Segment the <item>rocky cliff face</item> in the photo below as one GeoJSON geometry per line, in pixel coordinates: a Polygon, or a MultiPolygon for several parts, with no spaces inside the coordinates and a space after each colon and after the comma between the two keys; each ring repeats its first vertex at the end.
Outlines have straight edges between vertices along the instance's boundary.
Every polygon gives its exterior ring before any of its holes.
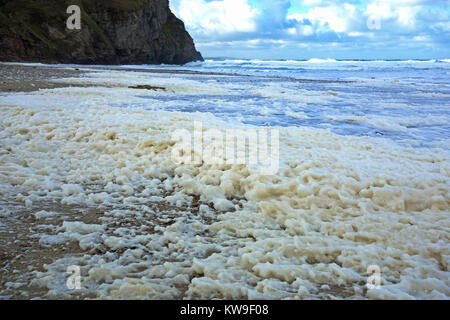
{"type": "Polygon", "coordinates": [[[195,48],[194,42],[185,29],[183,22],[175,17],[169,8],[169,0],[27,0],[0,0],[0,61],[15,61],[57,63],[96,64],[182,64],[192,61],[203,60],[201,55],[195,48]],[[81,9],[81,30],[67,30],[66,22],[70,15],[65,12],[70,5],[78,5],[81,9]]]}

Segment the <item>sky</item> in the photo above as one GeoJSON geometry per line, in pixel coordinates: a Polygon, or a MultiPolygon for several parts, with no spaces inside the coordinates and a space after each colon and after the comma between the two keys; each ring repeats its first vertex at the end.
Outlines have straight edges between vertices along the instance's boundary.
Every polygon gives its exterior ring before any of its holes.
{"type": "Polygon", "coordinates": [[[171,9],[184,23],[204,57],[223,57],[253,59],[309,59],[313,58],[358,59],[450,59],[450,0],[349,0],[345,1],[331,0],[170,0],[171,9]]]}

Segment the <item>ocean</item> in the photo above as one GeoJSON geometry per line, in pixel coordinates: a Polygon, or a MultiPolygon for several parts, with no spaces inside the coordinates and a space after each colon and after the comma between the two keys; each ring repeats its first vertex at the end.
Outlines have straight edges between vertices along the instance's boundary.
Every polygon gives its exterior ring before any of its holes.
{"type": "MultiPolygon", "coordinates": [[[[46,298],[193,299],[448,299],[450,295],[449,269],[450,263],[450,61],[338,61],[334,60],[280,61],[209,59],[183,66],[88,66],[84,76],[54,80],[70,87],[0,94],[0,235],[8,233],[7,225],[29,223],[25,236],[41,250],[52,250],[48,260],[29,272],[33,285],[42,289],[46,298]],[[250,157],[278,160],[276,170],[267,174],[250,157]],[[77,290],[67,286],[67,270],[80,270],[81,284],[77,290]],[[234,150],[249,157],[237,163],[234,150]],[[250,138],[237,144],[240,136],[250,138]],[[228,154],[228,143],[232,144],[232,154],[228,154]],[[258,134],[270,132],[264,139],[258,134]]],[[[8,285],[17,292],[29,290],[27,281],[8,285]]]]}
{"type": "MultiPolygon", "coordinates": [[[[165,70],[175,69],[241,75],[230,79],[221,77],[208,77],[209,82],[239,84],[232,95],[218,96],[212,101],[201,101],[193,106],[189,102],[189,97],[177,96],[179,103],[167,110],[190,112],[210,112],[221,118],[258,126],[311,127],[323,129],[344,135],[383,137],[420,147],[429,147],[438,146],[446,148],[450,145],[450,60],[445,60],[345,61],[313,59],[303,61],[287,60],[253,60],[207,59],[205,62],[194,62],[182,67],[176,66],[160,66],[165,70]]],[[[134,66],[122,66],[127,69],[134,66]]],[[[148,68],[155,69],[155,65],[148,68]]]]}

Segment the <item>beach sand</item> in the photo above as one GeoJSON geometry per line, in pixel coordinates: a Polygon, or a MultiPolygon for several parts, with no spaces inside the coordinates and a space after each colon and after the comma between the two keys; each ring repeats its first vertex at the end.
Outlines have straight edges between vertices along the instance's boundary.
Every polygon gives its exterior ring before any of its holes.
{"type": "MultiPolygon", "coordinates": [[[[147,95],[170,98],[174,95],[207,95],[229,94],[227,85],[205,83],[202,79],[176,77],[196,72],[173,72],[173,77],[158,79],[157,74],[172,75],[168,72],[97,70],[33,66],[1,65],[0,128],[0,297],[7,299],[51,298],[62,299],[90,298],[97,299],[343,299],[429,299],[450,297],[449,270],[449,250],[450,170],[448,153],[443,150],[412,149],[384,139],[344,136],[310,128],[280,128],[280,170],[276,175],[266,176],[246,165],[174,164],[171,158],[173,132],[181,127],[192,132],[195,121],[202,121],[206,128],[224,130],[229,124],[211,115],[145,110],[138,107],[118,108],[109,105],[138,105],[148,100],[136,94],[136,90],[146,90],[147,95]],[[66,286],[68,266],[81,266],[82,289],[73,291],[66,286]],[[380,289],[367,289],[368,267],[379,266],[382,280],[380,289]]],[[[233,124],[244,131],[249,127],[233,124]]]]}
{"type": "MultiPolygon", "coordinates": [[[[91,252],[80,248],[77,241],[70,241],[62,243],[55,242],[50,245],[43,245],[36,233],[44,226],[49,229],[55,228],[65,221],[77,221],[89,224],[99,223],[99,218],[105,212],[101,209],[56,203],[39,202],[31,207],[24,207],[22,202],[15,202],[10,199],[0,199],[0,207],[17,214],[13,216],[2,211],[0,235],[0,298],[17,299],[23,299],[44,298],[48,292],[47,288],[33,284],[33,271],[45,271],[44,265],[62,258],[66,255],[79,255],[91,252]],[[63,213],[62,217],[58,215],[45,219],[44,225],[36,218],[36,214],[43,211],[63,213]]],[[[0,68],[0,92],[30,92],[42,89],[49,89],[73,87],[73,84],[53,81],[63,78],[76,78],[84,75],[89,67],[72,68],[68,67],[25,65],[8,63],[1,63],[0,68]]],[[[197,74],[199,73],[180,70],[167,71],[161,70],[126,69],[125,71],[134,72],[168,73],[181,74],[197,74]]],[[[166,205],[159,202],[155,202],[150,205],[160,212],[165,212],[179,209],[175,206],[166,205]]],[[[95,298],[95,294],[78,294],[74,292],[69,298],[73,299],[86,298],[95,298]]],[[[138,221],[130,219],[126,221],[122,221],[118,227],[128,224],[147,224],[142,220],[138,221]]],[[[156,218],[150,217],[151,222],[163,226],[171,225],[171,221],[160,221],[156,218]]],[[[135,89],[152,90],[165,89],[163,88],[143,85],[141,89],[138,85],[135,89]]],[[[197,199],[191,210],[198,212],[200,204],[197,199]]],[[[76,87],[89,87],[93,85],[76,84],[76,87]]],[[[183,294],[178,297],[182,298],[183,294]]]]}
{"type": "MultiPolygon", "coordinates": [[[[67,83],[51,81],[63,78],[72,78],[81,77],[88,72],[96,72],[87,66],[68,67],[64,66],[51,66],[29,65],[10,63],[0,63],[0,92],[26,92],[37,91],[41,89],[49,89],[70,87],[75,85],[67,83]]],[[[157,74],[211,75],[226,75],[219,73],[207,73],[184,70],[173,70],[129,68],[123,68],[120,70],[127,72],[141,72],[157,74]]],[[[116,70],[111,67],[104,67],[99,70],[116,70]]],[[[86,85],[76,84],[80,87],[86,87],[86,85]]]]}
{"type": "Polygon", "coordinates": [[[70,85],[66,84],[60,83],[55,83],[50,80],[57,79],[67,77],[78,77],[85,73],[85,72],[71,68],[62,68],[38,66],[30,66],[15,64],[0,64],[0,92],[25,92],[36,91],[40,89],[48,89],[66,87],[70,85]]]}

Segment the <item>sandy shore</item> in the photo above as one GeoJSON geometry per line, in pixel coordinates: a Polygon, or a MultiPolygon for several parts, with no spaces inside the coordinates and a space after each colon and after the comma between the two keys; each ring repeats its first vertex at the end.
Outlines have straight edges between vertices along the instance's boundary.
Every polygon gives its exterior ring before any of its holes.
{"type": "MultiPolygon", "coordinates": [[[[272,177],[244,165],[218,164],[178,164],[173,161],[173,133],[182,127],[191,133],[200,120],[205,130],[226,130],[230,124],[210,113],[171,111],[170,107],[180,104],[193,111],[201,98],[217,105],[217,96],[236,96],[236,104],[241,102],[241,85],[207,76],[176,76],[184,72],[164,71],[168,76],[149,75],[153,70],[126,72],[121,71],[3,65],[3,81],[28,85],[0,95],[0,299],[54,298],[59,299],[89,298],[100,299],[339,299],[445,298],[449,297],[448,270],[449,155],[445,150],[428,150],[405,147],[387,139],[339,135],[307,127],[280,128],[280,171],[272,177]],[[75,265],[81,268],[82,288],[75,292],[67,287],[67,268],[75,265]],[[376,265],[382,272],[382,288],[368,290],[366,286],[370,266],[376,265]],[[36,92],[37,82],[59,89],[36,92]],[[70,78],[59,82],[57,77],[70,78]]],[[[267,87],[250,82],[247,88],[263,98],[268,94],[267,87]]],[[[233,123],[244,131],[252,128],[244,124],[233,123]]]]}
{"type": "MultiPolygon", "coordinates": [[[[70,241],[63,243],[52,243],[44,244],[36,234],[43,231],[55,235],[58,228],[65,221],[74,221],[89,224],[99,223],[99,218],[103,216],[105,210],[96,208],[73,205],[62,205],[61,203],[43,202],[34,203],[31,207],[24,207],[23,203],[15,201],[8,197],[0,197],[0,299],[32,299],[48,297],[48,289],[33,283],[35,272],[45,272],[45,265],[65,257],[96,253],[91,250],[82,250],[76,241],[70,241]],[[64,216],[56,216],[42,220],[38,218],[40,212],[61,212],[64,216]]],[[[80,84],[74,84],[54,81],[64,78],[74,78],[81,77],[88,72],[96,72],[87,67],[73,68],[50,66],[31,66],[16,64],[0,63],[0,93],[25,92],[31,92],[43,89],[49,89],[75,87],[88,87],[92,85],[80,84]]],[[[123,71],[184,74],[197,74],[199,73],[180,70],[173,71],[152,69],[128,69],[123,71]]],[[[174,206],[170,206],[155,202],[148,205],[160,212],[170,213],[178,208],[174,206]]],[[[139,221],[140,225],[153,225],[166,226],[171,224],[175,221],[158,221],[158,218],[149,217],[147,222],[139,221]]],[[[110,230],[112,234],[116,228],[136,224],[136,220],[125,219],[120,222],[116,221],[110,230]]],[[[96,297],[88,294],[78,294],[74,292],[71,296],[75,299],[96,297]]],[[[130,88],[138,89],[155,90],[164,88],[143,85],[130,88]]],[[[188,209],[198,213],[201,203],[197,200],[193,206],[188,209]]],[[[6,151],[0,149],[0,156],[6,151]]],[[[103,68],[100,72],[109,69],[103,68]]],[[[188,288],[179,288],[184,291],[188,288]]],[[[27,195],[26,191],[23,195],[27,195]]]]}
{"type": "MultiPolygon", "coordinates": [[[[37,91],[40,89],[49,89],[70,87],[75,86],[72,84],[53,81],[62,78],[73,78],[80,77],[89,72],[112,70],[118,70],[111,67],[98,68],[94,70],[89,68],[89,66],[69,67],[47,66],[37,66],[6,63],[0,63],[0,92],[28,92],[37,91]]],[[[153,73],[160,74],[175,74],[198,75],[223,75],[232,76],[228,74],[212,73],[207,73],[183,70],[140,69],[142,68],[131,69],[127,68],[121,68],[120,71],[153,73]]],[[[86,87],[89,85],[75,85],[79,87],[86,87]]]]}
{"type": "Polygon", "coordinates": [[[86,73],[83,71],[75,69],[38,66],[30,66],[11,64],[0,64],[0,92],[27,92],[36,91],[40,89],[49,89],[65,87],[69,87],[69,84],[51,82],[53,81],[51,80],[69,77],[78,77],[86,73]]]}

